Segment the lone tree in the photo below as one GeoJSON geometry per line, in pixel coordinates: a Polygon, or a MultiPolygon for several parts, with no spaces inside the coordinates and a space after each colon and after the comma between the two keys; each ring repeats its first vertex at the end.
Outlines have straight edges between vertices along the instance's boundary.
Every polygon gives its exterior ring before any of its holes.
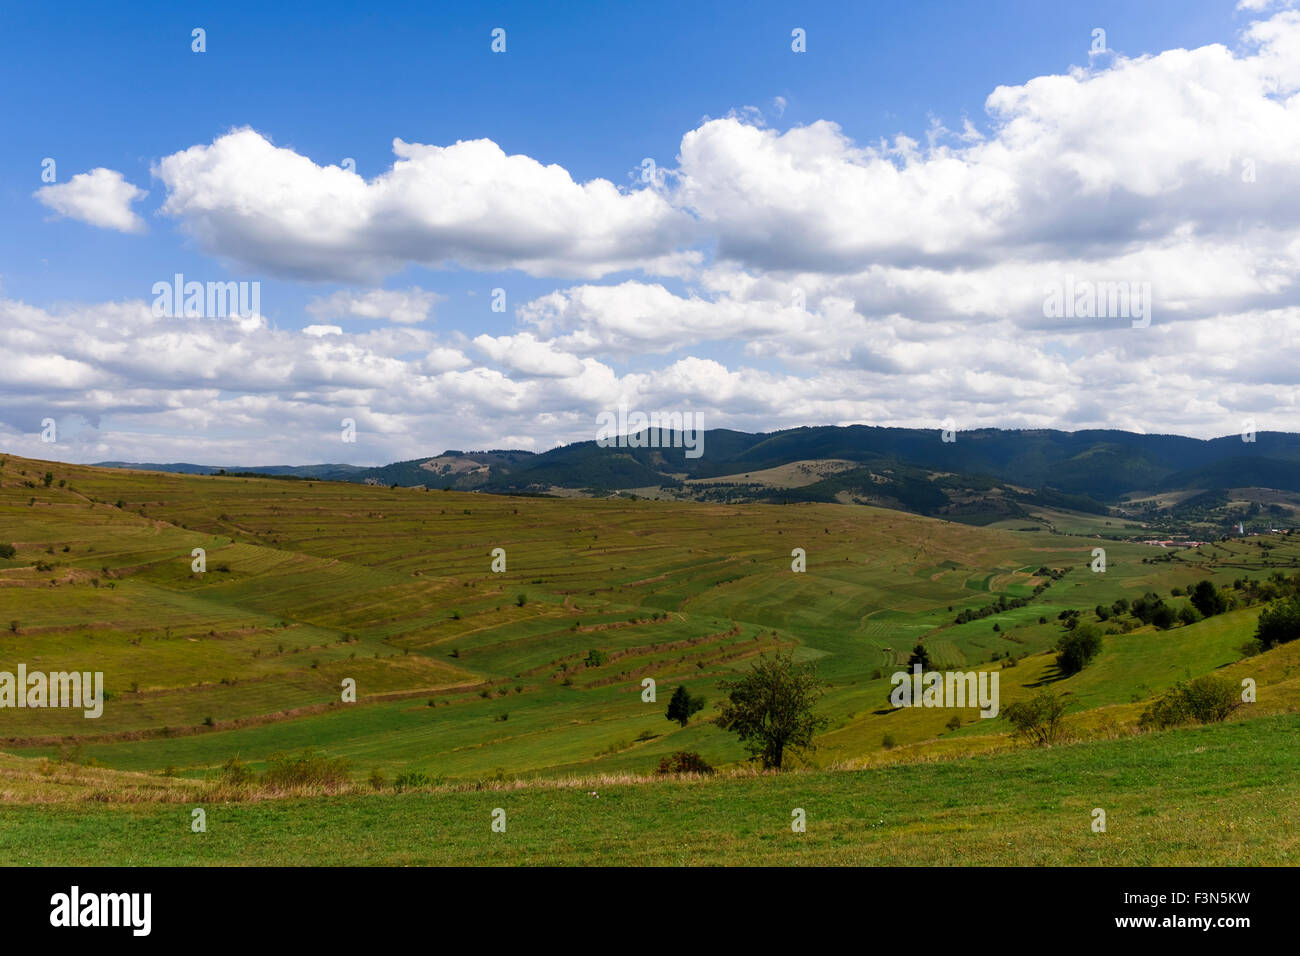
{"type": "Polygon", "coordinates": [[[667,707],[666,716],[668,720],[677,721],[682,727],[686,726],[692,715],[701,710],[705,704],[705,698],[691,695],[683,685],[678,685],[673,694],[667,707]]]}
{"type": "Polygon", "coordinates": [[[720,687],[729,695],[716,722],[722,729],[736,732],[753,760],[760,760],[764,769],[781,769],[787,749],[799,754],[815,749],[814,734],[829,723],[828,719],[813,714],[813,705],[825,691],[825,683],[815,676],[812,666],[796,664],[791,655],[778,653],[773,658],[762,657],[750,672],[741,678],[720,682],[720,687]]]}
{"type": "Polygon", "coordinates": [[[920,642],[915,647],[907,662],[907,666],[910,671],[919,662],[923,671],[929,670],[931,665],[931,661],[928,653],[920,642]]]}
{"type": "Polygon", "coordinates": [[[1192,591],[1190,601],[1199,613],[1205,617],[1223,613],[1228,609],[1227,597],[1215,588],[1213,583],[1207,579],[1198,583],[1192,591]]]}
{"type": "Polygon", "coordinates": [[[1102,648],[1101,636],[1093,625],[1086,623],[1076,627],[1073,631],[1061,637],[1054,648],[1058,651],[1056,662],[1062,673],[1067,675],[1079,672],[1091,661],[1102,648]]]}

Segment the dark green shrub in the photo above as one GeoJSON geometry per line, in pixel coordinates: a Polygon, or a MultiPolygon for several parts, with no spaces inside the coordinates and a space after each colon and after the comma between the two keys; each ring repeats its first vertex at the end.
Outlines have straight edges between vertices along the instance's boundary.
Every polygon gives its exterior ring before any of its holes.
{"type": "Polygon", "coordinates": [[[1165,729],[1195,722],[1203,723],[1222,722],[1241,705],[1238,685],[1228,678],[1212,674],[1203,676],[1188,683],[1180,682],[1152,703],[1141,715],[1138,725],[1143,729],[1165,729]]]}
{"type": "Polygon", "coordinates": [[[1218,591],[1212,582],[1207,579],[1198,583],[1190,593],[1191,603],[1202,616],[1207,617],[1222,613],[1229,609],[1229,602],[1225,592],[1218,591]]]}
{"type": "Polygon", "coordinates": [[[1300,595],[1294,595],[1290,598],[1270,605],[1260,614],[1257,626],[1256,639],[1265,650],[1278,644],[1290,642],[1300,637],[1300,595]]]}
{"type": "Polygon", "coordinates": [[[714,768],[704,760],[701,755],[695,752],[679,751],[661,759],[658,766],[656,773],[661,775],[687,773],[708,774],[714,772],[714,768]]]}
{"type": "Polygon", "coordinates": [[[417,789],[431,786],[431,781],[428,775],[421,771],[404,771],[397,776],[394,782],[394,788],[399,792],[410,789],[417,789]]]}
{"type": "Polygon", "coordinates": [[[1094,626],[1085,623],[1078,626],[1069,633],[1061,637],[1054,648],[1057,652],[1057,664],[1064,674],[1074,674],[1083,669],[1100,650],[1102,645],[1101,637],[1094,626]]]}
{"type": "Polygon", "coordinates": [[[666,718],[671,721],[677,721],[681,727],[685,727],[693,715],[704,707],[706,702],[704,698],[690,694],[684,685],[678,685],[671,698],[666,711],[666,718]]]}

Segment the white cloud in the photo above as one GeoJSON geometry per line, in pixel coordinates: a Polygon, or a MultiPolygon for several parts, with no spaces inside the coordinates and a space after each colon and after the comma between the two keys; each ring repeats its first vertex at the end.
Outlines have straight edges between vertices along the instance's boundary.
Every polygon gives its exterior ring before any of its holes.
{"type": "Polygon", "coordinates": [[[584,366],[576,356],[566,353],[547,342],[540,341],[530,333],[525,332],[516,335],[496,337],[481,335],[474,339],[474,344],[494,361],[524,375],[546,377],[566,377],[580,375],[584,366]]]}
{"type": "Polygon", "coordinates": [[[737,116],[704,122],[683,136],[678,166],[652,188],[627,193],[476,141],[441,147],[397,143],[394,168],[373,180],[313,162],[246,129],[163,159],[157,171],[169,189],[165,208],[210,251],[286,275],[372,282],[411,263],[520,270],[575,279],[518,306],[516,328],[435,333],[421,326],[439,297],[422,289],[341,291],[312,301],[306,312],[321,323],[348,318],[387,320],[355,334],[334,323],[280,332],[258,315],[245,322],[156,319],[142,302],[48,309],[0,301],[0,431],[29,453],[42,415],[86,421],[85,458],[185,458],[244,463],[335,460],[339,417],[356,417],[362,437],[346,458],[377,463],[458,447],[548,446],[591,437],[595,413],[626,401],[635,407],[701,410],[709,426],[763,431],[803,424],[856,422],[930,427],[950,416],[962,427],[1106,427],[1212,436],[1235,433],[1247,413],[1264,429],[1294,430],[1300,389],[1293,345],[1300,329],[1300,14],[1288,11],[1246,27],[1239,46],[1174,50],[998,88],[987,97],[988,123],[932,124],[928,142],[855,143],[829,120],[782,131],[737,116]],[[1155,316],[1147,329],[1121,318],[1045,318],[1045,289],[1066,279],[1151,283],[1155,316]],[[598,277],[631,267],[646,274],[600,285],[598,277]]]}
{"type": "Polygon", "coordinates": [[[1300,373],[1285,344],[1300,339],[1300,306],[1222,314],[1138,330],[1025,331],[1009,320],[933,323],[897,317],[867,320],[841,303],[815,312],[792,334],[757,339],[756,363],[777,359],[785,368],[687,355],[620,375],[593,357],[580,358],[531,333],[478,337],[472,344],[485,358],[477,363],[419,330],[351,334],[337,329],[312,337],[265,327],[243,332],[232,322],[155,318],[145,301],[49,311],[0,299],[0,436],[8,450],[44,457],[145,460],[168,458],[246,464],[339,459],[338,419],[353,416],[360,430],[359,446],[342,449],[346,460],[375,463],[412,458],[454,447],[530,446],[536,449],[593,437],[595,414],[625,401],[635,408],[701,411],[708,426],[763,430],[813,423],[866,423],[930,427],[950,416],[965,427],[1118,427],[1209,436],[1234,433],[1247,413],[1264,429],[1292,429],[1300,401],[1300,373]],[[69,419],[70,415],[95,424],[75,446],[43,446],[37,436],[42,418],[69,419]]]}
{"type": "Polygon", "coordinates": [[[59,216],[78,220],[97,227],[129,233],[141,233],[145,231],[144,221],[130,209],[132,203],[146,196],[147,192],[125,181],[122,173],[102,167],[73,176],[67,183],[47,185],[36,191],[33,196],[59,216]]]}
{"type": "Polygon", "coordinates": [[[1245,31],[1246,54],[1236,56],[1221,44],[1115,61],[1107,68],[1034,78],[1023,85],[999,87],[986,100],[993,134],[954,148],[938,142],[927,150],[902,135],[889,143],[857,145],[829,120],[778,132],[730,118],[708,121],[682,138],[677,202],[698,214],[706,231],[716,235],[721,255],[753,269],[849,272],[874,264],[961,267],[1026,256],[1090,250],[1112,255],[1129,245],[1159,239],[1186,227],[1209,233],[1235,231],[1244,219],[1293,230],[1300,222],[1300,112],[1300,15],[1288,11],[1245,31]],[[1258,172],[1254,182],[1242,181],[1247,160],[1258,172]]]}
{"type": "Polygon", "coordinates": [[[404,290],[389,290],[379,289],[362,292],[342,290],[324,298],[313,299],[306,307],[307,312],[318,319],[338,318],[384,319],[403,324],[412,324],[426,321],[436,303],[444,301],[447,297],[416,287],[404,290]]]}
{"type": "Polygon", "coordinates": [[[278,148],[254,130],[243,129],[163,158],[154,169],[169,191],[161,211],[178,218],[208,252],[292,277],[372,281],[412,263],[435,267],[454,264],[475,269],[519,269],[532,274],[594,278],[669,254],[687,237],[691,220],[651,189],[622,192],[606,179],[577,184],[563,168],[505,152],[490,140],[461,141],[447,147],[393,141],[397,161],[389,171],[369,182],[342,167],[321,166],[288,148],[278,148]]]}
{"type": "Polygon", "coordinates": [[[519,311],[520,318],[546,336],[557,337],[561,347],[584,354],[664,352],[705,341],[777,332],[790,324],[794,312],[773,301],[740,302],[728,299],[712,301],[695,297],[685,298],[672,294],[662,285],[630,281],[614,286],[584,285],[552,293],[524,304],[519,311]]]}

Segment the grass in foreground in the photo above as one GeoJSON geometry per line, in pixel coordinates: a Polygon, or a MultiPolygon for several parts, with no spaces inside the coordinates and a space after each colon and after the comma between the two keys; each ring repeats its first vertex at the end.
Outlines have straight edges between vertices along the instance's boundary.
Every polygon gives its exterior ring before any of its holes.
{"type": "Polygon", "coordinates": [[[191,803],[9,805],[0,810],[0,853],[10,865],[815,865],[1293,865],[1300,860],[1300,749],[1295,746],[1300,714],[1285,714],[1194,729],[946,762],[905,764],[868,770],[703,779],[347,796],[206,805],[208,832],[191,833],[191,803]],[[807,811],[807,833],[791,832],[792,810],[807,811]],[[1106,810],[1107,833],[1092,833],[1093,808],[1106,810]],[[491,817],[497,807],[506,813],[506,833],[492,832],[491,817]]]}

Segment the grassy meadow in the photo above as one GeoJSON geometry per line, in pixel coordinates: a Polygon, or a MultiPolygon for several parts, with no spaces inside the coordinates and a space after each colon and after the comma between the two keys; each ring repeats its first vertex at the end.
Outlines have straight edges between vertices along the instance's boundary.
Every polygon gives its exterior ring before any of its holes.
{"type": "Polygon", "coordinates": [[[1281,801],[1296,805],[1296,709],[1300,702],[1300,656],[1294,644],[1244,657],[1260,607],[1246,607],[1164,632],[1147,626],[1106,636],[1100,656],[1079,674],[1063,679],[1049,650],[1064,631],[1057,615],[1155,591],[1180,607],[1170,589],[1300,569],[1300,548],[1291,538],[1239,539],[1185,553],[1095,538],[1056,515],[1055,532],[979,527],[868,507],[824,504],[773,505],[500,496],[322,482],[158,474],[7,458],[0,463],[0,541],[17,552],[0,560],[0,670],[103,670],[110,698],[96,721],[75,710],[0,709],[0,844],[15,862],[239,862],[1056,863],[1295,862],[1296,840],[1277,832],[1281,801]],[[808,764],[794,774],[752,775],[737,740],[712,724],[721,681],[780,647],[816,664],[829,689],[818,708],[830,722],[808,764]],[[1076,744],[1031,752],[1010,737],[1008,721],[937,709],[891,709],[888,680],[922,639],[937,668],[998,669],[1003,707],[1048,685],[1067,695],[1076,744]],[[221,765],[234,756],[260,771],[274,754],[311,748],[346,762],[352,784],[337,795],[209,803],[221,765]],[[1223,726],[1136,735],[1143,703],[1178,681],[1214,671],[1258,681],[1260,699],[1223,726]],[[706,780],[647,780],[664,755],[694,750],[724,772],[706,780]],[[679,683],[710,702],[685,728],[665,719],[666,701],[679,683]],[[956,625],[958,612],[986,607],[1003,595],[1029,604],[956,625]],[[1091,834],[1086,812],[1114,805],[1125,826],[1091,834]],[[209,806],[210,833],[189,840],[187,806],[209,806]],[[431,781],[421,792],[394,793],[391,781],[416,772],[431,781]],[[489,831],[488,812],[507,808],[507,834],[489,831]],[[791,808],[808,810],[808,833],[790,832],[791,808]],[[49,857],[25,859],[23,839],[49,848],[49,857]],[[93,841],[79,844],[73,831],[93,818],[93,841]],[[600,781],[599,798],[562,780],[600,781]],[[1097,546],[1106,547],[1106,572],[1089,569],[1097,546]],[[806,554],[806,572],[792,571],[794,548],[806,554]],[[644,680],[654,680],[657,701],[643,700],[644,680]],[[343,701],[344,681],[355,682],[356,702],[343,701]]]}
{"type": "MultiPolygon", "coordinates": [[[[324,796],[242,802],[97,803],[90,788],[86,802],[29,803],[5,806],[0,851],[11,864],[78,865],[900,865],[1111,865],[1296,865],[1300,860],[1300,831],[1292,824],[1300,808],[1300,748],[1288,745],[1300,730],[1300,717],[1292,714],[1192,729],[960,760],[909,762],[863,771],[825,771],[665,780],[589,780],[546,786],[495,785],[476,790],[324,796]],[[191,832],[192,808],[206,809],[206,833],[191,832]],[[1106,832],[1092,831],[1095,809],[1106,812],[1106,832]],[[804,810],[805,833],[793,830],[794,810],[804,810]],[[505,830],[492,830],[493,813],[504,811],[505,830]]],[[[94,771],[70,770],[63,786],[102,787],[94,771]]]]}

